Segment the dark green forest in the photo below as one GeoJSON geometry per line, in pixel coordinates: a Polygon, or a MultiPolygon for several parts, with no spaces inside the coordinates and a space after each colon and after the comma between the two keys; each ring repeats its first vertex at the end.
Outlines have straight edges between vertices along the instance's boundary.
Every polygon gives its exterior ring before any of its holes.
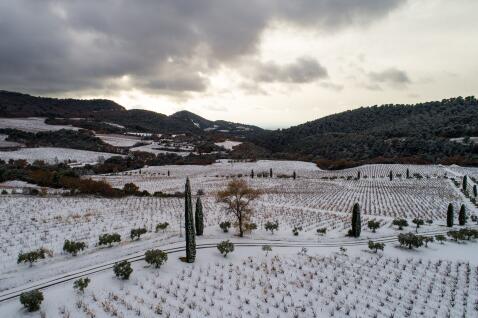
{"type": "Polygon", "coordinates": [[[450,141],[450,138],[478,136],[478,101],[473,97],[460,97],[411,105],[388,105],[365,107],[329,116],[287,129],[263,132],[252,137],[251,141],[257,145],[269,150],[273,157],[279,158],[312,160],[327,168],[338,168],[373,162],[447,163],[453,163],[469,165],[478,164],[478,145],[469,142],[461,143],[450,141]]]}

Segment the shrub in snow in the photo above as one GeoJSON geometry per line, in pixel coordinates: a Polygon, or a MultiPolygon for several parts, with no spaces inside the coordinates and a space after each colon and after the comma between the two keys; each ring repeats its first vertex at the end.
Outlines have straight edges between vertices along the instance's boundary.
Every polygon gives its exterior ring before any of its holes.
{"type": "Polygon", "coordinates": [[[369,249],[374,251],[376,254],[378,251],[379,250],[383,250],[385,245],[384,243],[369,241],[368,244],[369,249]]]}
{"type": "Polygon", "coordinates": [[[165,223],[159,223],[157,224],[155,230],[156,228],[156,232],[159,232],[159,230],[165,230],[169,225],[169,223],[167,222],[163,222],[165,223]]]}
{"type": "Polygon", "coordinates": [[[445,236],[441,234],[435,236],[435,240],[441,243],[442,245],[443,243],[443,242],[447,240],[445,236]]]}
{"type": "Polygon", "coordinates": [[[63,251],[64,251],[73,255],[74,256],[75,256],[79,253],[77,252],[84,250],[86,247],[86,243],[78,241],[78,242],[67,240],[65,240],[63,247],[63,251]]]}
{"type": "Polygon", "coordinates": [[[227,241],[223,241],[217,244],[217,248],[221,254],[225,257],[230,253],[234,251],[234,244],[228,240],[227,241]]]}
{"type": "Polygon", "coordinates": [[[300,231],[302,231],[302,227],[300,225],[299,227],[295,226],[294,227],[292,230],[294,236],[298,236],[300,231]]]}
{"type": "Polygon", "coordinates": [[[327,228],[323,227],[325,228],[319,228],[316,230],[317,234],[324,235],[326,234],[327,230],[327,228]]]}
{"type": "Polygon", "coordinates": [[[125,260],[115,264],[113,268],[115,275],[119,278],[125,280],[129,279],[130,276],[133,271],[130,262],[129,262],[125,260]]]}
{"type": "Polygon", "coordinates": [[[404,227],[408,226],[408,223],[406,219],[400,219],[398,218],[393,220],[392,224],[398,226],[398,230],[403,230],[403,226],[404,227]]]}
{"type": "Polygon", "coordinates": [[[127,195],[136,195],[138,193],[139,189],[139,187],[133,183],[126,183],[123,188],[124,193],[127,195]]]}
{"type": "Polygon", "coordinates": [[[17,260],[17,264],[24,263],[30,263],[30,266],[35,262],[39,260],[40,259],[45,259],[46,254],[46,250],[42,248],[39,249],[25,253],[19,253],[17,260]]]}
{"type": "Polygon", "coordinates": [[[410,250],[414,247],[418,248],[422,246],[424,237],[420,235],[416,235],[412,233],[409,233],[405,234],[399,234],[398,236],[398,240],[401,246],[407,246],[410,250]]]}
{"type": "Polygon", "coordinates": [[[432,237],[424,237],[423,240],[424,244],[425,242],[425,247],[428,247],[428,243],[434,242],[434,238],[432,237]]]}
{"type": "Polygon", "coordinates": [[[380,226],[380,222],[379,222],[375,220],[369,220],[367,224],[369,229],[371,229],[374,234],[376,231],[380,226]]]}
{"type": "Polygon", "coordinates": [[[139,240],[141,235],[142,235],[148,232],[147,231],[146,228],[139,228],[135,229],[131,229],[130,234],[130,238],[133,240],[139,240]]]}
{"type": "Polygon", "coordinates": [[[275,222],[271,222],[269,221],[265,223],[264,227],[266,231],[271,231],[272,234],[274,234],[274,231],[278,230],[279,226],[279,222],[276,220],[275,222]]]}
{"type": "Polygon", "coordinates": [[[219,225],[221,229],[222,229],[224,233],[227,233],[228,232],[230,227],[231,227],[231,222],[227,221],[223,222],[222,221],[219,225]]]}
{"type": "Polygon", "coordinates": [[[249,233],[252,232],[252,231],[257,229],[257,224],[252,222],[249,222],[244,224],[244,231],[245,233],[249,233]]]}
{"type": "Polygon", "coordinates": [[[413,219],[412,224],[413,222],[416,226],[416,232],[418,232],[418,230],[421,224],[422,226],[424,223],[423,219],[418,218],[414,218],[416,219],[413,219]]]}
{"type": "Polygon", "coordinates": [[[39,310],[41,304],[44,298],[42,292],[38,290],[31,290],[33,291],[25,292],[20,294],[20,302],[29,312],[33,312],[39,310]]]}
{"type": "Polygon", "coordinates": [[[121,240],[121,238],[120,234],[116,233],[109,234],[107,233],[108,234],[103,234],[99,236],[99,240],[98,245],[105,245],[112,246],[113,243],[122,241],[121,240]]]}
{"type": "Polygon", "coordinates": [[[263,245],[262,248],[262,252],[263,250],[266,254],[267,257],[268,255],[268,253],[272,251],[272,247],[269,245],[263,245]]]}
{"type": "Polygon", "coordinates": [[[74,282],[74,286],[73,284],[74,289],[78,290],[79,292],[83,293],[84,291],[88,286],[90,282],[90,280],[87,276],[86,278],[81,278],[75,281],[74,282]]]}
{"type": "Polygon", "coordinates": [[[158,249],[153,249],[155,250],[149,250],[145,252],[145,260],[148,264],[152,265],[156,268],[160,268],[162,264],[166,262],[168,258],[167,253],[164,252],[158,249]]]}

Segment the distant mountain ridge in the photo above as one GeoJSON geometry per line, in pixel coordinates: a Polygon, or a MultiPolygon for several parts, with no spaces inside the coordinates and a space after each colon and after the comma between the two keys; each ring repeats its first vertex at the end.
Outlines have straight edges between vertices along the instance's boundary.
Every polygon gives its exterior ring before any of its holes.
{"type": "Polygon", "coordinates": [[[211,131],[242,135],[263,130],[259,127],[224,121],[211,121],[188,111],[181,111],[169,116],[151,111],[139,109],[128,110],[122,106],[112,101],[103,99],[84,100],[74,99],[62,99],[43,97],[37,97],[26,94],[4,91],[0,91],[0,117],[38,117],[61,118],[83,118],[93,121],[105,121],[120,125],[132,130],[145,132],[162,133],[201,133],[211,131]]]}

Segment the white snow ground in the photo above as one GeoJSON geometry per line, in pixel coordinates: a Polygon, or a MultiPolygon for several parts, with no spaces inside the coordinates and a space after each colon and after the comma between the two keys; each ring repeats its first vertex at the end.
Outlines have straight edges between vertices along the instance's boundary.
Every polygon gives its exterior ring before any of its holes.
{"type": "Polygon", "coordinates": [[[91,164],[96,163],[100,160],[109,158],[113,156],[118,156],[115,154],[73,149],[67,148],[45,147],[40,147],[36,148],[24,148],[14,151],[0,151],[0,159],[6,161],[11,159],[15,160],[22,159],[32,162],[36,160],[42,160],[49,163],[62,162],[70,160],[70,161],[80,163],[87,163],[91,164]]]}

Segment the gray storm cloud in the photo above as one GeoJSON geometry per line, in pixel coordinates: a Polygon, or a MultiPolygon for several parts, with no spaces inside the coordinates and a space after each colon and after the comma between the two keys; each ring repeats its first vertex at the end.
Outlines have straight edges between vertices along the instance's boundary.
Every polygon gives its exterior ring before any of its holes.
{"type": "Polygon", "coordinates": [[[319,62],[312,58],[308,57],[302,57],[293,63],[285,65],[280,65],[271,62],[269,63],[258,65],[255,79],[260,82],[274,82],[297,83],[308,83],[319,79],[328,77],[328,73],[325,67],[322,66],[319,62]]]}
{"type": "MultiPolygon", "coordinates": [[[[206,90],[208,86],[207,78],[199,74],[211,73],[222,65],[233,64],[241,57],[255,54],[262,31],[273,21],[283,21],[303,27],[331,30],[370,23],[384,16],[401,4],[405,0],[251,0],[246,2],[242,0],[148,0],[142,1],[110,0],[96,1],[90,0],[74,1],[42,0],[2,0],[0,4],[0,84],[1,88],[30,92],[51,93],[112,88],[119,85],[116,80],[126,75],[132,80],[128,84],[144,90],[177,92],[206,90]]],[[[267,66],[281,82],[306,82],[327,75],[326,69],[317,62],[306,59],[284,68],[274,65],[267,66]]]]}

